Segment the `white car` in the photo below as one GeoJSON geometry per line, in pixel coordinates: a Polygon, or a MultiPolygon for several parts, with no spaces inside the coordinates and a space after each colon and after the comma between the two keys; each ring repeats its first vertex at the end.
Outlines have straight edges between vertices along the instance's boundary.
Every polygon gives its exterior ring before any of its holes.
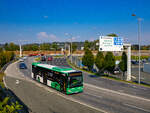
{"type": "Polygon", "coordinates": [[[28,58],[26,57],[25,55],[23,58],[24,60],[28,58]]]}
{"type": "Polygon", "coordinates": [[[24,60],[23,59],[19,59],[19,62],[24,62],[24,60]]]}

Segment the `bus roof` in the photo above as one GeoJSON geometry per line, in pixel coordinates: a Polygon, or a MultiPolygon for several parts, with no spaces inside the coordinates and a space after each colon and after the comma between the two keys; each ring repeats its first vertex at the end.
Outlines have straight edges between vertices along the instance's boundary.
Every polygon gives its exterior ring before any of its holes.
{"type": "Polygon", "coordinates": [[[63,73],[67,73],[76,72],[80,72],[71,68],[65,67],[61,67],[48,64],[44,64],[37,62],[33,62],[32,65],[33,65],[44,68],[55,71],[63,73]]]}

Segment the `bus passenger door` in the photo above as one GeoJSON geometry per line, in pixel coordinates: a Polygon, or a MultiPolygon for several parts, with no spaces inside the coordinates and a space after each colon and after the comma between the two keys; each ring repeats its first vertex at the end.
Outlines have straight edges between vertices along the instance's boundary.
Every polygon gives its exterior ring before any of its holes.
{"type": "Polygon", "coordinates": [[[34,78],[36,81],[36,73],[33,73],[34,78]]]}
{"type": "Polygon", "coordinates": [[[46,72],[44,72],[43,75],[43,82],[46,86],[47,84],[47,77],[48,73],[46,72]]]}
{"type": "Polygon", "coordinates": [[[62,88],[63,92],[67,92],[66,91],[67,82],[66,77],[62,77],[62,88]]]}

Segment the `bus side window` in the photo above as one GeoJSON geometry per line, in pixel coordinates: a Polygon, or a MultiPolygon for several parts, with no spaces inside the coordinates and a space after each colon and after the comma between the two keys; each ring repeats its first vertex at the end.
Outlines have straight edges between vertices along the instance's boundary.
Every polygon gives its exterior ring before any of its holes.
{"type": "Polygon", "coordinates": [[[47,78],[51,80],[53,80],[53,73],[51,72],[47,72],[47,78]]]}
{"type": "Polygon", "coordinates": [[[43,72],[39,71],[38,75],[42,77],[42,73],[43,72]]]}

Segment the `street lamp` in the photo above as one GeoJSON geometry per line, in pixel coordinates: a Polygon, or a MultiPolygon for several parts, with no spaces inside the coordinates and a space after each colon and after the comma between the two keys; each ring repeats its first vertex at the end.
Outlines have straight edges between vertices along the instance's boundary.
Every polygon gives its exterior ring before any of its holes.
{"type": "Polygon", "coordinates": [[[71,59],[71,64],[72,62],[72,40],[73,38],[71,34],[67,33],[64,34],[66,35],[70,35],[70,42],[71,40],[70,50],[71,52],[70,51],[71,59]]]}
{"type": "Polygon", "coordinates": [[[141,62],[141,58],[140,60],[141,55],[140,46],[141,46],[140,41],[141,43],[141,35],[140,37],[141,33],[141,21],[142,19],[138,17],[134,14],[132,14],[132,16],[136,17],[138,21],[138,37],[139,51],[138,55],[139,59],[139,75],[138,82],[140,85],[141,72],[141,67],[140,69],[141,62]]]}

